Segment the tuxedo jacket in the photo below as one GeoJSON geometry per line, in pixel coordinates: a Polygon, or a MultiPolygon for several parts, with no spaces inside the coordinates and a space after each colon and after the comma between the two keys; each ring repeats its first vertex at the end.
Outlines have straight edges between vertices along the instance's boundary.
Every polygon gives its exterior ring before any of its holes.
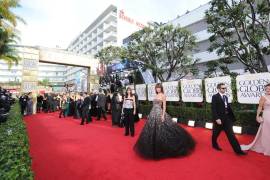
{"type": "Polygon", "coordinates": [[[103,108],[105,108],[106,104],[106,96],[103,94],[99,94],[98,97],[97,102],[97,106],[103,108]]]}
{"type": "Polygon", "coordinates": [[[226,113],[225,104],[220,94],[218,93],[212,96],[212,102],[211,106],[212,112],[213,121],[215,122],[217,119],[221,119],[221,120],[223,123],[229,120],[235,121],[235,117],[230,104],[228,102],[228,98],[226,95],[225,97],[227,104],[227,112],[229,113],[226,113]]]}
{"type": "Polygon", "coordinates": [[[90,96],[86,96],[88,97],[85,97],[83,102],[82,103],[81,108],[84,109],[88,109],[90,105],[91,101],[91,97],[90,96]]]}

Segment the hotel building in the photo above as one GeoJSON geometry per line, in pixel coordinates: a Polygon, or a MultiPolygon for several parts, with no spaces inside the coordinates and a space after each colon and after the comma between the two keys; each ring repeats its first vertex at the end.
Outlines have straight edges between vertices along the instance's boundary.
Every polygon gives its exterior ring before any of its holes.
{"type": "MultiPolygon", "coordinates": [[[[208,52],[208,48],[210,47],[210,43],[209,38],[211,35],[207,30],[208,25],[207,24],[205,16],[205,12],[210,8],[210,4],[209,3],[202,5],[195,9],[181,16],[180,16],[173,20],[167,23],[177,26],[180,26],[185,28],[192,32],[192,34],[196,37],[197,45],[196,49],[192,53],[194,59],[199,59],[199,61],[197,65],[200,71],[199,72],[199,77],[204,77],[204,71],[206,71],[207,70],[206,63],[210,61],[214,61],[220,59],[220,57],[214,52],[208,52]]],[[[234,72],[241,74],[246,73],[245,71],[245,67],[240,63],[229,64],[228,66],[231,71],[234,72]]],[[[267,61],[268,67],[270,67],[270,56],[268,56],[268,60],[267,61]]]]}
{"type": "MultiPolygon", "coordinates": [[[[113,5],[110,5],[107,9],[100,14],[90,25],[71,42],[67,49],[69,51],[80,54],[89,54],[94,56],[99,51],[103,48],[111,45],[114,46],[121,46],[124,38],[128,36],[134,32],[139,30],[143,28],[147,23],[143,23],[133,18],[126,14],[124,10],[113,5]]],[[[76,67],[67,67],[67,71],[66,75],[67,79],[67,82],[73,84],[73,83],[84,82],[78,77],[83,77],[85,69],[76,67]]]]}

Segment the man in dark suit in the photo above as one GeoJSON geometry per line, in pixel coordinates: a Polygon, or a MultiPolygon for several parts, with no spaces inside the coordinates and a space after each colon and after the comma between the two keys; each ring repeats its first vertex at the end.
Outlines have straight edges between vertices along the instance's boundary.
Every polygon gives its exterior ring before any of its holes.
{"type": "Polygon", "coordinates": [[[235,117],[231,107],[229,103],[228,102],[228,98],[225,94],[227,88],[226,87],[224,83],[221,83],[217,85],[218,93],[212,96],[212,102],[211,106],[212,108],[213,124],[212,143],[212,147],[216,150],[220,151],[222,150],[219,146],[217,142],[217,139],[220,134],[223,129],[235,153],[239,155],[243,155],[247,154],[243,152],[234,134],[233,129],[233,122],[235,121],[235,117]]]}
{"type": "Polygon", "coordinates": [[[48,112],[53,112],[53,98],[51,93],[49,94],[48,95],[47,99],[48,103],[48,112]]]}
{"type": "Polygon", "coordinates": [[[91,97],[87,95],[89,94],[85,93],[84,95],[84,99],[82,104],[81,106],[82,114],[82,118],[81,125],[84,125],[85,120],[87,124],[90,122],[91,122],[91,114],[89,113],[91,106],[91,97]]]}
{"type": "Polygon", "coordinates": [[[97,110],[96,105],[97,107],[96,97],[98,96],[98,92],[95,90],[93,94],[89,95],[91,96],[91,110],[90,111],[92,116],[96,117],[97,115],[97,110]]]}
{"type": "Polygon", "coordinates": [[[103,90],[100,90],[100,92],[97,96],[96,98],[97,104],[97,120],[100,120],[101,116],[102,115],[105,120],[107,120],[106,113],[106,108],[105,110],[106,104],[106,97],[104,93],[103,94],[103,90]]]}
{"type": "Polygon", "coordinates": [[[25,94],[21,96],[20,95],[19,101],[21,109],[21,115],[24,115],[26,109],[28,98],[29,97],[25,94]]]}

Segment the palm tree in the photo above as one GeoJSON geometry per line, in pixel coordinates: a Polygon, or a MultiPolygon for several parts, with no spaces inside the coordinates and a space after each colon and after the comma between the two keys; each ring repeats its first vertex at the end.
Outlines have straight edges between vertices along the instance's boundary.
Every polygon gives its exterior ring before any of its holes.
{"type": "Polygon", "coordinates": [[[0,27],[0,59],[6,61],[10,69],[13,63],[17,65],[20,59],[20,58],[14,46],[11,45],[13,45],[17,42],[16,41],[15,39],[17,38],[15,34],[13,33],[8,33],[7,31],[3,31],[2,27],[1,29],[0,27]]]}
{"type": "Polygon", "coordinates": [[[25,23],[23,19],[18,16],[14,13],[12,11],[13,8],[17,8],[20,7],[19,0],[1,0],[0,3],[0,59],[4,60],[8,63],[9,67],[10,68],[13,63],[17,64],[20,59],[18,55],[14,46],[19,38],[16,34],[17,33],[16,28],[18,20],[19,21],[23,23],[25,23]]]}

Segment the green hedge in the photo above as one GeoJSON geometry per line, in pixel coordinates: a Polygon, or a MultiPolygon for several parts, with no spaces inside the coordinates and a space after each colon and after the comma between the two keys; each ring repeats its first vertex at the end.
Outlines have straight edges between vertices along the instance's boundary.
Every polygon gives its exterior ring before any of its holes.
{"type": "Polygon", "coordinates": [[[33,173],[31,169],[31,159],[29,155],[29,148],[28,137],[26,131],[25,125],[22,119],[20,112],[20,108],[18,102],[11,108],[10,114],[6,122],[0,124],[0,180],[13,179],[19,179],[26,180],[33,179],[33,173]]]}
{"type": "MultiPolygon", "coordinates": [[[[199,124],[205,124],[205,122],[212,122],[211,105],[208,103],[178,103],[180,102],[174,103],[168,102],[167,105],[167,112],[173,117],[177,117],[179,122],[182,123],[186,124],[188,120],[194,120],[199,124]]],[[[235,126],[236,125],[242,126],[245,130],[244,129],[244,133],[254,134],[255,133],[258,126],[258,124],[255,119],[256,119],[256,106],[239,106],[239,104],[232,104],[236,118],[235,126]],[[253,132],[248,132],[246,131],[251,131],[253,132]]],[[[152,107],[152,103],[144,101],[145,102],[140,102],[140,105],[139,110],[143,115],[144,116],[148,115],[152,107]]]]}

